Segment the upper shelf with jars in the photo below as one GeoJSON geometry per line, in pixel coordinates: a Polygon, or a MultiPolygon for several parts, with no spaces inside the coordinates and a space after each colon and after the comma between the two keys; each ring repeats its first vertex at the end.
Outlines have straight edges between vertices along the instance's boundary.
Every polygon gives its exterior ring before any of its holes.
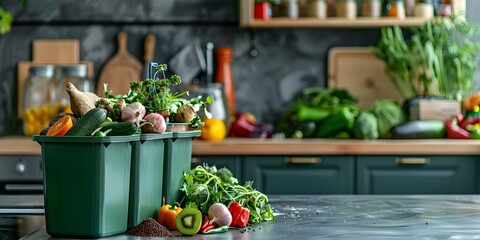
{"type": "Polygon", "coordinates": [[[464,14],[466,9],[466,0],[240,0],[240,26],[254,28],[274,28],[297,27],[316,27],[339,28],[371,28],[389,26],[412,26],[421,25],[429,18],[433,16],[448,16],[452,14],[464,14]]]}

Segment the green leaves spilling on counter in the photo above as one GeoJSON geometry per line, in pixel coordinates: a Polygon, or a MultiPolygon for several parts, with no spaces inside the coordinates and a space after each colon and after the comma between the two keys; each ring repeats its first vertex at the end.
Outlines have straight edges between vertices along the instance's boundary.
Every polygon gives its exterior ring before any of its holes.
{"type": "Polygon", "coordinates": [[[184,196],[180,201],[181,207],[196,207],[201,210],[204,215],[208,214],[208,210],[211,205],[215,203],[222,203],[227,206],[233,202],[237,202],[250,210],[250,214],[249,223],[256,223],[264,221],[270,221],[274,220],[272,209],[268,203],[268,199],[266,195],[254,189],[251,182],[247,182],[243,185],[238,184],[238,180],[233,175],[229,169],[223,168],[217,170],[215,166],[210,167],[205,165],[203,166],[197,166],[184,176],[185,181],[183,186],[180,190],[184,196]]]}

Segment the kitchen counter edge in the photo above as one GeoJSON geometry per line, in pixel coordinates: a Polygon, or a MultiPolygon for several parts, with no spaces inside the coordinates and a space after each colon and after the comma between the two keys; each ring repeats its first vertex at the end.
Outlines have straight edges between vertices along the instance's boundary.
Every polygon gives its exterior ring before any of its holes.
{"type": "MultiPolygon", "coordinates": [[[[400,155],[480,155],[480,140],[427,139],[415,140],[344,140],[322,139],[257,139],[235,138],[229,138],[219,142],[209,142],[196,139],[193,142],[192,155],[284,155],[400,155]]],[[[34,141],[29,137],[19,136],[0,137],[0,155],[41,155],[41,150],[40,144],[34,141]]]]}

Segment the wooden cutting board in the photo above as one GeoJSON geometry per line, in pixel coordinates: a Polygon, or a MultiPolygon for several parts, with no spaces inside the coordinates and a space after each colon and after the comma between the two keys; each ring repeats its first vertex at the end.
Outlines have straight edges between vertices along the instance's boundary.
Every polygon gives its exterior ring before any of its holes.
{"type": "Polygon", "coordinates": [[[358,105],[363,108],[370,108],[375,100],[382,98],[394,99],[400,103],[404,100],[398,92],[391,81],[385,73],[385,65],[383,61],[376,58],[372,52],[366,47],[334,47],[329,51],[328,62],[328,86],[338,88],[345,89],[355,97],[358,98],[358,105]]]}
{"type": "Polygon", "coordinates": [[[124,32],[120,32],[117,37],[118,41],[118,52],[106,63],[101,72],[99,78],[97,85],[97,90],[96,92],[98,96],[104,96],[104,83],[108,83],[108,90],[111,90],[112,94],[126,94],[128,91],[130,86],[130,82],[135,81],[139,81],[141,77],[142,71],[142,66],[141,62],[127,52],[127,34],[124,32]]]}

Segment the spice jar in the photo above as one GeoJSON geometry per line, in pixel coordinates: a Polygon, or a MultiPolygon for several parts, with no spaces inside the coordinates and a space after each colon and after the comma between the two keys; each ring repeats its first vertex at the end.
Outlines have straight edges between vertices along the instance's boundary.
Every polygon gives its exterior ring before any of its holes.
{"type": "Polygon", "coordinates": [[[381,16],[382,7],[381,0],[363,0],[362,2],[361,9],[361,13],[363,17],[367,17],[378,18],[381,16]]]}
{"type": "Polygon", "coordinates": [[[70,108],[70,104],[69,95],[65,89],[66,83],[71,82],[79,91],[88,92],[93,91],[91,83],[87,76],[87,65],[83,64],[79,64],[75,65],[63,65],[58,67],[57,70],[56,84],[53,98],[53,106],[61,111],[71,112],[70,108]]]}
{"type": "Polygon", "coordinates": [[[30,75],[26,87],[24,98],[24,108],[23,131],[25,135],[34,135],[39,134],[42,130],[48,126],[51,120],[58,111],[51,106],[52,85],[54,78],[54,65],[38,65],[30,67],[30,75]]]}
{"type": "Polygon", "coordinates": [[[415,5],[415,16],[422,17],[428,19],[433,17],[434,15],[434,8],[432,4],[431,0],[417,0],[416,4],[415,5]]]}
{"type": "Polygon", "coordinates": [[[293,19],[297,19],[299,15],[299,11],[298,0],[283,0],[284,10],[285,8],[286,13],[285,15],[290,18],[293,19]]]}
{"type": "Polygon", "coordinates": [[[402,19],[406,18],[405,17],[405,10],[404,1],[402,0],[390,0],[389,3],[388,5],[387,3],[387,16],[392,17],[396,17],[402,19]]]}
{"type": "Polygon", "coordinates": [[[350,19],[355,19],[357,14],[357,5],[355,0],[337,0],[336,9],[337,17],[342,17],[350,19]]]}
{"type": "Polygon", "coordinates": [[[308,4],[308,16],[313,17],[320,18],[318,19],[323,19],[327,18],[327,10],[328,6],[326,1],[324,0],[310,0],[308,4]]]}

